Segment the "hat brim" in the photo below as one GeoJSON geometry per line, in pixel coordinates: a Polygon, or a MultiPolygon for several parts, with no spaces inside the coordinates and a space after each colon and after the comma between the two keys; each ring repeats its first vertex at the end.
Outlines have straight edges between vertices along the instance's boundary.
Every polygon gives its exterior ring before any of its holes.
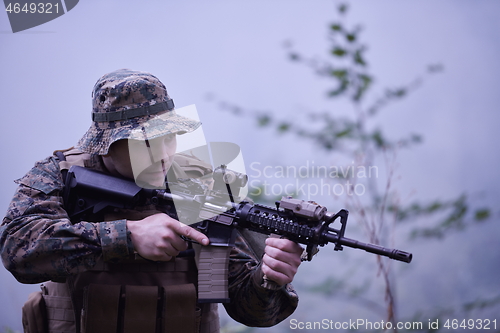
{"type": "Polygon", "coordinates": [[[76,146],[81,151],[91,154],[106,155],[112,143],[124,139],[143,140],[148,139],[148,140],[169,134],[182,134],[191,132],[197,129],[201,124],[200,122],[177,114],[173,110],[151,116],[134,118],[123,121],[119,123],[115,123],[111,126],[104,124],[101,129],[100,123],[94,123],[79,141],[76,146]]]}

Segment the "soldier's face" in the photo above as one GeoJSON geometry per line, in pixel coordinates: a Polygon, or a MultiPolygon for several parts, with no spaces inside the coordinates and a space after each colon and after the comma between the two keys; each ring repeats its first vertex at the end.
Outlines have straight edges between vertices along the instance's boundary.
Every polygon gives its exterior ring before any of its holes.
{"type": "Polygon", "coordinates": [[[103,160],[110,171],[114,170],[122,176],[133,179],[141,186],[148,185],[155,187],[159,187],[164,186],[165,176],[173,161],[173,157],[176,151],[176,137],[174,133],[150,140],[120,140],[112,144],[109,150],[109,155],[103,156],[103,160]],[[107,164],[112,164],[110,169],[107,164]]]}

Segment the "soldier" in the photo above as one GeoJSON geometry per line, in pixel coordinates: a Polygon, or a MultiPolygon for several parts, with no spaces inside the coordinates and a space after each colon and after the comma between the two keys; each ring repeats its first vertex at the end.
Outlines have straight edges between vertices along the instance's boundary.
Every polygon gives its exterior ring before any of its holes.
{"type": "MultiPolygon", "coordinates": [[[[23,325],[26,332],[89,332],[93,333],[128,332],[154,333],[159,332],[219,332],[219,321],[216,303],[198,303],[196,295],[197,272],[194,257],[186,254],[191,246],[181,235],[206,246],[210,242],[204,234],[158,210],[156,206],[149,202],[132,210],[109,209],[103,216],[97,216],[86,221],[70,221],[62,197],[64,182],[62,174],[74,164],[111,174],[134,179],[139,183],[157,186],[165,180],[166,173],[172,171],[188,174],[209,172],[210,168],[200,161],[191,161],[197,168],[186,172],[176,161],[176,135],[193,132],[201,123],[178,115],[164,85],[154,76],[148,73],[129,70],[118,70],[105,75],[98,80],[93,91],[92,125],[75,147],[61,151],[39,162],[23,178],[16,180],[18,187],[0,229],[1,256],[4,265],[20,283],[42,283],[41,292],[33,293],[23,309],[23,325]],[[143,151],[144,157],[132,155],[129,140],[135,131],[144,132],[143,142],[149,149],[143,151]],[[146,155],[154,150],[155,158],[146,155]]],[[[302,247],[286,239],[268,238],[265,242],[264,256],[260,258],[245,239],[238,233],[235,247],[231,251],[229,269],[229,293],[231,302],[224,305],[230,317],[245,325],[263,327],[275,325],[292,314],[298,304],[298,297],[290,284],[299,266],[302,247]],[[275,290],[266,289],[262,285],[264,275],[279,287],[275,290]]]]}

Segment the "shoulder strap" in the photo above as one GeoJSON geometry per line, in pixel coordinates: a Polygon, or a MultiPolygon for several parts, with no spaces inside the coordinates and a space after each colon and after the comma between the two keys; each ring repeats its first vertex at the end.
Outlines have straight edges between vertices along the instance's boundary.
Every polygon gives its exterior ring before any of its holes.
{"type": "Polygon", "coordinates": [[[75,165],[82,166],[82,167],[86,166],[86,162],[90,159],[91,154],[84,153],[76,148],[72,147],[64,150],[58,150],[54,151],[54,155],[59,159],[59,166],[63,177],[63,181],[66,182],[67,173],[71,166],[75,165]]]}
{"type": "Polygon", "coordinates": [[[82,152],[76,148],[72,147],[64,150],[58,150],[53,153],[58,157],[60,161],[59,163],[61,170],[68,169],[72,166],[75,165],[86,167],[87,161],[90,161],[91,155],[87,153],[82,152]]]}
{"type": "MultiPolygon", "coordinates": [[[[61,162],[65,162],[66,160],[66,158],[63,152],[61,151],[55,151],[54,154],[59,160],[59,163],[61,167],[61,162]]],[[[65,184],[66,182],[68,170],[67,168],[61,168],[61,172],[63,181],[65,184]]]]}

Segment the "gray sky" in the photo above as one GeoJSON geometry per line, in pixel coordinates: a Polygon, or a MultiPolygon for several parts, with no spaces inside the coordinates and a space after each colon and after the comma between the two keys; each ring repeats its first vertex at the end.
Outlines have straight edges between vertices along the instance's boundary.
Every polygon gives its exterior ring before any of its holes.
{"type": "MultiPolygon", "coordinates": [[[[252,119],[235,117],[221,110],[210,96],[251,108],[266,110],[292,119],[306,109],[344,112],[346,105],[323,98],[329,83],[317,77],[308,69],[287,60],[284,42],[291,41],[296,49],[306,55],[325,57],[328,49],[327,26],[336,19],[335,2],[329,1],[191,1],[187,2],[82,0],[73,10],[57,19],[24,32],[12,34],[5,13],[0,13],[0,95],[2,102],[2,115],[0,148],[2,152],[0,206],[5,211],[16,186],[12,180],[21,177],[37,161],[57,150],[73,146],[90,125],[91,88],[100,76],[115,69],[128,68],[152,72],[165,83],[177,106],[196,104],[207,140],[235,142],[241,146],[247,167],[255,161],[269,165],[285,164],[330,163],[332,158],[291,136],[279,137],[270,132],[257,130],[252,119]]],[[[398,183],[403,196],[428,200],[454,197],[466,191],[472,194],[476,203],[495,205],[500,194],[498,135],[500,95],[497,90],[500,85],[500,3],[496,1],[355,1],[347,17],[349,24],[363,24],[362,40],[370,46],[366,54],[372,72],[377,79],[373,97],[384,88],[407,83],[424,71],[427,65],[441,63],[445,71],[430,78],[410,96],[386,109],[378,124],[396,138],[411,131],[422,134],[425,142],[411,150],[401,151],[398,157],[400,179],[398,183]]],[[[440,293],[445,298],[469,287],[475,281],[473,290],[461,293],[472,300],[489,292],[498,296],[500,289],[488,276],[489,270],[475,263],[469,251],[481,244],[491,244],[489,257],[498,260],[498,242],[492,238],[499,230],[491,222],[474,230],[472,239],[481,238],[481,242],[463,240],[460,236],[454,236],[442,243],[430,242],[426,251],[414,243],[402,246],[423,253],[399,284],[412,283],[415,303],[401,310],[406,316],[419,309],[424,310],[428,301],[440,293]],[[428,295],[428,279],[441,267],[459,271],[455,264],[484,274],[480,277],[468,272],[461,272],[453,288],[447,289],[449,276],[437,279],[434,296],[428,295]],[[438,254],[451,255],[452,259],[442,262],[438,254]]],[[[20,308],[29,291],[36,290],[38,286],[20,286],[6,270],[0,270],[0,278],[6,287],[1,289],[0,323],[20,330],[20,308]]],[[[302,308],[292,316],[306,320],[312,315],[302,308]]],[[[319,270],[314,261],[303,265],[301,272],[319,270]]],[[[401,291],[401,297],[408,297],[407,292],[401,291]]]]}

